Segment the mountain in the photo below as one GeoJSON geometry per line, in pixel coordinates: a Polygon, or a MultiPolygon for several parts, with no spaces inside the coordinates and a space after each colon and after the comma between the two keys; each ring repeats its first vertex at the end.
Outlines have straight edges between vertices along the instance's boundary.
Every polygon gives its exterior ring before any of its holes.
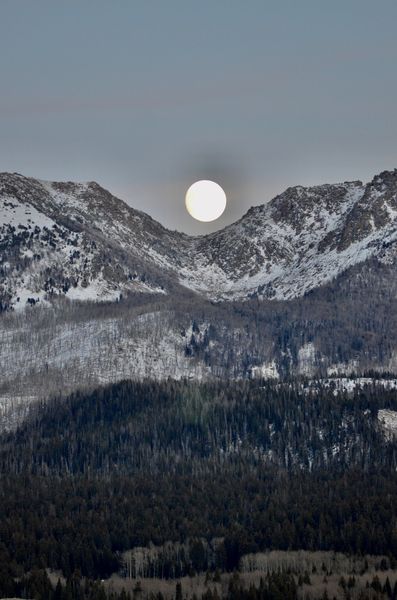
{"type": "MultiPolygon", "coordinates": [[[[393,569],[397,563],[396,494],[397,377],[397,299],[396,256],[397,171],[382,173],[365,186],[360,182],[289,189],[265,205],[251,208],[239,221],[211,235],[195,237],[169,231],[143,213],[133,209],[96,184],[49,183],[13,174],[0,175],[0,512],[2,516],[0,596],[76,598],[106,596],[98,581],[115,574],[164,579],[207,573],[205,581],[259,570],[267,571],[270,556],[280,579],[277,593],[271,573],[265,576],[270,596],[295,599],[320,584],[341,597],[356,584],[343,579],[334,559],[349,565],[347,573],[361,579],[353,594],[368,593],[368,571],[393,569]],[[68,578],[63,590],[60,582],[53,594],[46,570],[68,578]],[[298,576],[296,557],[304,567],[298,576]]],[[[246,596],[229,584],[222,597],[253,597],[252,587],[246,596]]],[[[375,574],[371,590],[393,597],[375,574]]],[[[132,597],[143,597],[137,582],[132,597]]],[[[268,597],[262,582],[259,597],[268,597]]]]}
{"type": "Polygon", "coordinates": [[[252,208],[237,222],[211,235],[194,237],[168,230],[149,216],[126,205],[97,184],[49,183],[13,174],[0,174],[0,365],[0,416],[9,426],[28,402],[126,379],[190,379],[322,377],[373,371],[397,373],[397,258],[397,170],[378,174],[370,183],[350,182],[333,185],[290,188],[267,204],[252,208]]]}
{"type": "Polygon", "coordinates": [[[1,276],[0,300],[3,307],[16,306],[62,294],[71,299],[114,300],[126,293],[172,294],[182,287],[212,300],[243,300],[253,296],[282,299],[299,297],[336,277],[349,267],[375,257],[385,264],[396,260],[397,219],[397,170],[381,173],[365,186],[358,181],[341,184],[290,188],[267,204],[252,208],[237,222],[213,234],[195,237],[167,230],[147,215],[130,207],[93,182],[82,184],[45,182],[15,174],[0,174],[0,212],[1,276]]]}
{"type": "Polygon", "coordinates": [[[173,235],[145,214],[134,210],[96,184],[48,183],[16,175],[0,175],[2,272],[3,277],[2,296],[3,305],[24,306],[28,298],[41,299],[63,294],[71,299],[102,300],[116,300],[123,291],[163,293],[163,283],[168,282],[168,290],[172,287],[168,278],[163,275],[155,261],[150,259],[151,251],[161,247],[163,255],[175,253],[181,234],[173,235]]]}

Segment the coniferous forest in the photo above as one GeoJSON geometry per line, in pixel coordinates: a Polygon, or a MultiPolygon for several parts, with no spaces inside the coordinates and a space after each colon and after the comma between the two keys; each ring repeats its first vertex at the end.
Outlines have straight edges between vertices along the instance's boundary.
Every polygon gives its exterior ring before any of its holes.
{"type": "MultiPolygon", "coordinates": [[[[377,415],[380,409],[397,410],[397,391],[374,385],[358,386],[352,394],[318,384],[314,390],[303,382],[275,383],[256,381],[201,383],[166,381],[162,383],[129,381],[32,407],[28,419],[15,431],[2,434],[0,445],[0,595],[32,598],[100,598],[107,595],[99,581],[116,572],[128,576],[125,553],[139,547],[183,548],[179,551],[163,551],[147,564],[145,576],[176,580],[199,573],[237,573],[244,556],[271,550],[339,552],[349,555],[383,557],[383,568],[394,568],[397,563],[397,443],[385,433],[377,415]],[[46,569],[61,576],[57,586],[49,581],[46,569]]],[[[298,581],[289,573],[277,573],[248,590],[231,578],[228,596],[239,598],[299,598],[298,581]]],[[[389,593],[375,583],[367,597],[394,597],[391,583],[389,593]]]]}

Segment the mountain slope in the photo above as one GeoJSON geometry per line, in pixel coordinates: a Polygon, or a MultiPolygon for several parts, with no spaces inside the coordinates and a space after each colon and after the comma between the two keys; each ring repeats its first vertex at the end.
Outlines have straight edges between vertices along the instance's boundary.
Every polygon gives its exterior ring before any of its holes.
{"type": "Polygon", "coordinates": [[[205,383],[165,381],[123,382],[95,390],[89,394],[77,393],[62,401],[51,401],[46,405],[33,407],[29,417],[16,432],[0,436],[0,473],[5,472],[62,475],[66,471],[72,474],[89,473],[107,474],[110,467],[120,473],[142,473],[156,476],[162,473],[191,473],[192,465],[201,463],[202,470],[223,471],[237,459],[246,466],[261,463],[291,470],[360,466],[367,470],[375,467],[396,469],[395,435],[385,436],[380,415],[396,416],[397,394],[395,387],[388,389],[385,381],[376,383],[369,380],[362,384],[358,381],[349,394],[321,385],[313,386],[310,392],[301,385],[267,383],[251,381],[205,383]]]}
{"type": "Polygon", "coordinates": [[[21,419],[29,402],[127,379],[214,379],[318,377],[373,371],[397,373],[397,304],[396,251],[397,171],[381,174],[366,186],[356,182],[305,188],[291,188],[267,204],[250,209],[238,222],[208,236],[192,237],[167,230],[148,216],[126,205],[95,184],[49,183],[9,174],[0,175],[0,364],[0,426],[12,427],[21,419]]]}
{"type": "Polygon", "coordinates": [[[163,227],[144,214],[130,208],[94,183],[82,184],[51,184],[15,175],[6,174],[0,177],[0,230],[2,289],[0,298],[4,304],[23,304],[31,297],[36,300],[62,294],[72,299],[105,300],[116,300],[124,291],[163,293],[164,276],[154,264],[145,263],[143,249],[153,240],[155,244],[161,243],[161,236],[167,237],[167,249],[174,240],[163,227]]]}
{"type": "Polygon", "coordinates": [[[252,208],[237,222],[211,235],[194,237],[167,230],[147,215],[130,207],[93,182],[84,184],[44,182],[14,174],[0,174],[0,300],[3,307],[25,305],[28,299],[42,299],[61,294],[73,299],[116,300],[124,293],[182,293],[182,286],[212,300],[243,300],[253,296],[282,299],[298,297],[333,279],[350,267],[373,257],[393,265],[396,259],[397,221],[397,171],[381,173],[366,185],[356,181],[341,184],[290,188],[267,204],[252,208]]]}

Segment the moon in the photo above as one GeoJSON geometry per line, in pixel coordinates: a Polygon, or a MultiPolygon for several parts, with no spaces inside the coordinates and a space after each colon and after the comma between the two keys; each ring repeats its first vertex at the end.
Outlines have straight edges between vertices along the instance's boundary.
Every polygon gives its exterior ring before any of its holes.
{"type": "Polygon", "coordinates": [[[208,180],[201,180],[192,184],[186,192],[185,205],[188,212],[194,219],[204,222],[208,222],[216,220],[221,216],[225,209],[227,201],[225,192],[220,185],[215,182],[208,180]]]}

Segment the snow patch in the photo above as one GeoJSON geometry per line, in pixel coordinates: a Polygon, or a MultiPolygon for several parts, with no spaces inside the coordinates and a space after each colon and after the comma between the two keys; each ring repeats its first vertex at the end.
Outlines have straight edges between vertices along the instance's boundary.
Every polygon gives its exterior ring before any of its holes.
{"type": "Polygon", "coordinates": [[[251,376],[254,378],[275,379],[279,379],[280,375],[275,360],[270,362],[266,362],[259,366],[255,366],[251,368],[251,376]]]}
{"type": "Polygon", "coordinates": [[[377,417],[380,423],[384,433],[386,439],[390,440],[394,439],[397,435],[397,412],[389,409],[379,409],[377,417]]]}
{"type": "Polygon", "coordinates": [[[308,342],[301,347],[298,352],[298,370],[299,374],[308,376],[313,375],[315,368],[316,350],[314,345],[312,342],[308,342]]]}

